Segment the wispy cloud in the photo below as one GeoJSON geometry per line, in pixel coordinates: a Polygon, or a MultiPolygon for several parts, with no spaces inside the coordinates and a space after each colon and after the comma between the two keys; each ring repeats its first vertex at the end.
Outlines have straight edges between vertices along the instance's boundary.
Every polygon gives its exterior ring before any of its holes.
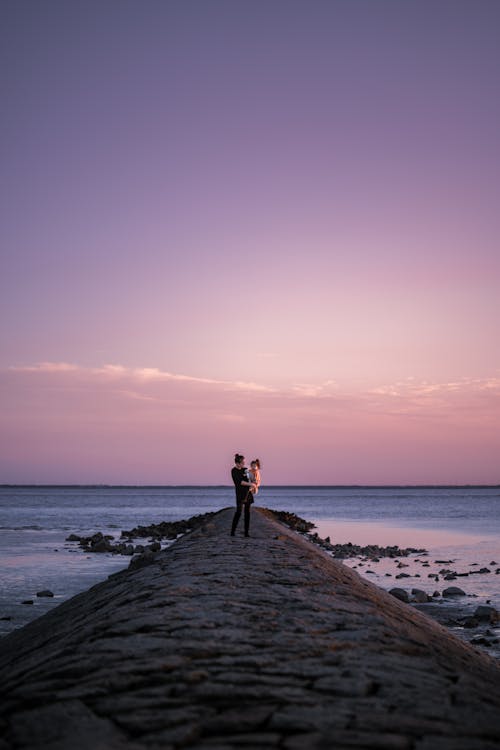
{"type": "Polygon", "coordinates": [[[285,482],[413,481],[421,478],[431,481],[490,481],[496,477],[500,439],[500,377],[452,379],[439,383],[411,378],[375,387],[348,387],[330,378],[319,383],[299,382],[280,387],[251,381],[225,380],[168,372],[155,367],[131,368],[115,363],[91,368],[65,362],[42,362],[38,364],[0,370],[0,469],[7,480],[18,477],[8,473],[11,465],[22,467],[27,463],[50,467],[56,480],[60,465],[87,467],[87,478],[95,478],[111,461],[116,468],[115,479],[125,478],[139,462],[144,467],[142,477],[147,480],[167,481],[164,471],[181,481],[210,481],[203,466],[192,466],[192,455],[203,456],[211,466],[243,447],[272,458],[277,469],[270,481],[285,482]],[[299,455],[301,460],[290,462],[288,457],[299,455]]]}

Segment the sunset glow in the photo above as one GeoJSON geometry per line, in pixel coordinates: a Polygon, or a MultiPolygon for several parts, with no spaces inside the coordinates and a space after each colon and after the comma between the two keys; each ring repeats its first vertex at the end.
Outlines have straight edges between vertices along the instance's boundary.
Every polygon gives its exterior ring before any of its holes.
{"type": "Polygon", "coordinates": [[[234,451],[262,458],[264,484],[498,483],[500,446],[500,252],[500,116],[500,5],[485,0],[426,2],[247,2],[91,3],[7,3],[2,6],[0,27],[5,61],[0,70],[4,104],[0,239],[2,250],[0,338],[0,482],[225,484],[234,451]]]}

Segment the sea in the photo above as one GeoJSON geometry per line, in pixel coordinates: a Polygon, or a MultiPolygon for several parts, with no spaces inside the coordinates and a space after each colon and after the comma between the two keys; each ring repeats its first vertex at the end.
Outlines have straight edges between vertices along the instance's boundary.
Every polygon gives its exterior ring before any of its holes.
{"type": "MultiPolygon", "coordinates": [[[[434,487],[388,487],[262,486],[256,498],[256,505],[291,512],[314,523],[319,537],[329,537],[332,543],[409,547],[427,550],[427,555],[416,553],[400,559],[382,558],[376,564],[354,557],[343,562],[380,587],[420,588],[430,594],[449,585],[457,585],[465,591],[470,608],[488,602],[500,610],[500,486],[434,487]],[[443,569],[469,574],[449,583],[444,580],[443,569]],[[395,578],[404,571],[406,578],[395,578]]],[[[98,531],[119,538],[121,531],[140,525],[177,520],[234,506],[234,488],[227,486],[168,486],[164,487],[88,486],[0,486],[0,637],[38,617],[58,604],[128,566],[130,558],[106,553],[90,554],[83,552],[77,543],[66,541],[69,534],[90,535],[98,531]],[[51,590],[53,598],[37,597],[37,592],[51,590]]]]}

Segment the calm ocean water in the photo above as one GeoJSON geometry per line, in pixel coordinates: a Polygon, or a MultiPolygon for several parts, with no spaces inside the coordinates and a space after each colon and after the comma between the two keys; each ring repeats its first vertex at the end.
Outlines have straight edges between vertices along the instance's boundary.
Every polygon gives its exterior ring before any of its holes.
{"type": "MultiPolygon", "coordinates": [[[[99,531],[119,536],[121,530],[164,520],[176,520],[234,505],[234,489],[229,487],[0,487],[0,619],[0,635],[20,626],[62,601],[128,565],[129,558],[107,555],[84,555],[76,545],[64,542],[69,533],[84,534],[99,531]],[[36,592],[48,588],[55,593],[54,599],[37,599],[36,592]],[[26,600],[34,600],[32,605],[22,604],[26,600]]],[[[278,510],[288,510],[316,523],[321,536],[329,535],[333,542],[371,543],[426,547],[430,553],[429,560],[451,559],[453,569],[468,570],[496,561],[500,569],[500,487],[376,487],[263,487],[257,497],[257,504],[278,510]]],[[[489,599],[500,609],[500,578],[492,567],[490,574],[459,579],[456,583],[482,601],[489,599]]],[[[395,585],[393,563],[385,561],[370,571],[372,581],[386,588],[395,585]]],[[[424,578],[420,570],[421,582],[413,580],[406,587],[418,586],[431,592],[438,586],[424,578]]]]}

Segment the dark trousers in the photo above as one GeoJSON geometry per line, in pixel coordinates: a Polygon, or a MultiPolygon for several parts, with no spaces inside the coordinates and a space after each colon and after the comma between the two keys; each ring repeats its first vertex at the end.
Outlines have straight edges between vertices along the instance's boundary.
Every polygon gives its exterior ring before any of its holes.
{"type": "Polygon", "coordinates": [[[244,531],[246,536],[249,532],[250,514],[250,502],[237,502],[237,505],[232,524],[231,534],[234,535],[237,526],[241,515],[242,507],[244,508],[244,531]]]}

